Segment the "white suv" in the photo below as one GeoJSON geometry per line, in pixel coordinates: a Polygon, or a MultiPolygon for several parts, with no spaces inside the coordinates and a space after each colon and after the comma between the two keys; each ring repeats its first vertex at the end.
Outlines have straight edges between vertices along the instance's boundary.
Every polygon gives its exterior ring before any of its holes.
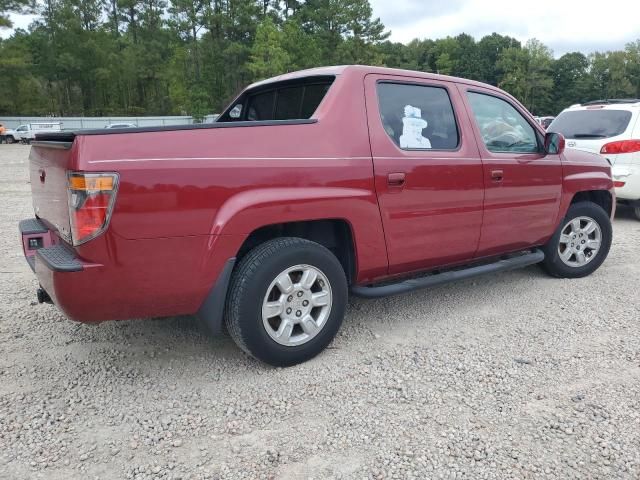
{"type": "Polygon", "coordinates": [[[566,147],[598,153],[606,157],[612,165],[612,171],[618,201],[633,206],[636,218],[640,219],[640,99],[612,99],[608,100],[600,100],[572,106],[562,111],[550,125],[547,131],[561,133],[566,137],[566,147]]]}

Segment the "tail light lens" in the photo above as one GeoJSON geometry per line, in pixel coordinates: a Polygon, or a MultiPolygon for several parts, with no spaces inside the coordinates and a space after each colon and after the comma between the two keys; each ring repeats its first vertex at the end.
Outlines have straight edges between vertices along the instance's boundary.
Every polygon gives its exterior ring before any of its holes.
{"type": "Polygon", "coordinates": [[[627,140],[612,142],[605,144],[601,149],[601,154],[619,154],[640,152],[640,140],[632,139],[634,140],[627,140]]]}
{"type": "Polygon", "coordinates": [[[622,181],[614,181],[613,183],[615,188],[620,188],[625,186],[626,182],[622,181]]]}
{"type": "Polygon", "coordinates": [[[70,172],[68,176],[68,194],[71,232],[73,245],[79,245],[92,239],[104,232],[108,225],[115,201],[118,184],[118,176],[114,173],[90,173],[70,172]]]}

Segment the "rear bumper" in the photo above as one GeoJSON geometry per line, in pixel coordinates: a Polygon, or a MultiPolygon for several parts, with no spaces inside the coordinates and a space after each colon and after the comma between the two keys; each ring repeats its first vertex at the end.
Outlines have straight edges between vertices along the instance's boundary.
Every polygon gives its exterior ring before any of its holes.
{"type": "Polygon", "coordinates": [[[102,267],[101,265],[84,261],[77,256],[73,250],[39,220],[34,218],[21,221],[19,227],[24,255],[28,264],[39,280],[41,287],[49,296],[54,303],[66,313],[70,318],[82,321],[88,321],[69,312],[73,312],[72,304],[77,303],[73,298],[69,298],[67,285],[73,278],[78,279],[86,269],[102,267]]]}
{"type": "Polygon", "coordinates": [[[32,271],[36,272],[36,261],[43,263],[50,271],[67,272],[83,271],[85,263],[80,260],[71,249],[62,242],[37,218],[22,220],[19,225],[24,256],[32,271]]]}
{"type": "Polygon", "coordinates": [[[210,235],[128,240],[110,232],[78,247],[72,247],[36,218],[20,222],[21,243],[26,260],[36,275],[41,287],[61,311],[72,320],[88,323],[115,320],[197,314],[207,320],[213,330],[219,330],[220,319],[226,293],[229,269],[236,252],[246,237],[242,235],[210,235]]]}
{"type": "Polygon", "coordinates": [[[636,201],[640,200],[640,166],[632,164],[615,164],[612,169],[612,175],[615,182],[624,182],[624,185],[615,189],[618,200],[636,201]]]}

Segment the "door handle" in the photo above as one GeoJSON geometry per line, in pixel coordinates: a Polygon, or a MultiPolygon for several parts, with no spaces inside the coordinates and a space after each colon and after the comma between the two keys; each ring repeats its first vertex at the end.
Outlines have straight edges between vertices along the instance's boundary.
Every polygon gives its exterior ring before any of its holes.
{"type": "Polygon", "coordinates": [[[399,172],[395,172],[397,173],[389,173],[388,175],[387,182],[389,186],[400,186],[404,185],[405,181],[405,173],[399,172]]]}
{"type": "Polygon", "coordinates": [[[491,172],[491,176],[492,180],[496,182],[500,182],[504,180],[503,179],[504,175],[503,170],[492,170],[491,172]]]}

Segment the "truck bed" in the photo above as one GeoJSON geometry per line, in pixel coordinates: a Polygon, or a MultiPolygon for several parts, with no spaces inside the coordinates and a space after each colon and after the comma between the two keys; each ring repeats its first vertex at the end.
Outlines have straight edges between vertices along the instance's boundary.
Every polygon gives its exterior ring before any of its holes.
{"type": "Polygon", "coordinates": [[[36,141],[67,142],[72,142],[77,136],[111,135],[137,133],[158,132],[189,130],[196,130],[228,128],[287,125],[314,124],[318,121],[315,119],[304,119],[300,120],[280,120],[256,121],[217,122],[206,124],[172,125],[129,128],[113,129],[81,129],[69,131],[36,134],[36,141]]]}

